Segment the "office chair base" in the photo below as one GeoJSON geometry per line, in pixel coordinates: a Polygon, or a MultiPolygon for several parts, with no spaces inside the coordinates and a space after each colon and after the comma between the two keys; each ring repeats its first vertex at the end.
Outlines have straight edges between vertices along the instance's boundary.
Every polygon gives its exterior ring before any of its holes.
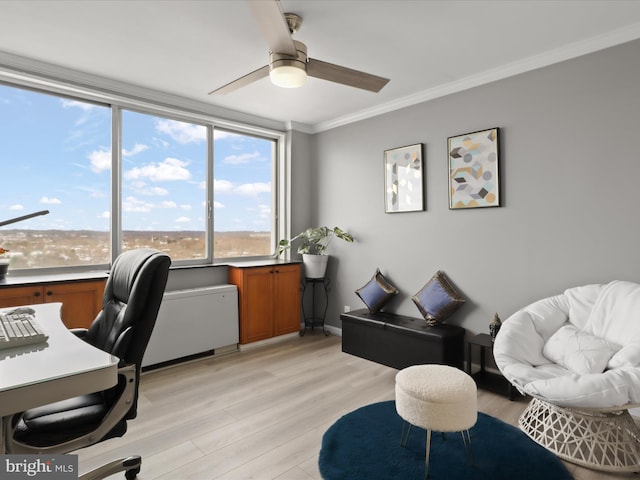
{"type": "Polygon", "coordinates": [[[100,480],[119,472],[124,471],[126,480],[131,480],[135,479],[141,468],[141,456],[131,456],[122,459],[116,460],[101,466],[91,471],[79,476],[79,480],[100,480]]]}

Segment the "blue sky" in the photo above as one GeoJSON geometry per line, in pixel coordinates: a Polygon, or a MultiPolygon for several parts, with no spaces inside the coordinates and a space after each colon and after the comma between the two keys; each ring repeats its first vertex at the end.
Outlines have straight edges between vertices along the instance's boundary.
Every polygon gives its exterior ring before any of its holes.
{"type": "MultiPolygon", "coordinates": [[[[107,107],[0,85],[0,179],[0,221],[44,209],[50,210],[51,214],[3,228],[109,230],[111,166],[111,111],[107,107]]],[[[206,223],[206,129],[202,126],[124,110],[122,118],[122,204],[123,230],[204,230],[206,223]]],[[[214,218],[216,231],[270,231],[271,225],[272,141],[215,130],[214,145],[214,218]]]]}

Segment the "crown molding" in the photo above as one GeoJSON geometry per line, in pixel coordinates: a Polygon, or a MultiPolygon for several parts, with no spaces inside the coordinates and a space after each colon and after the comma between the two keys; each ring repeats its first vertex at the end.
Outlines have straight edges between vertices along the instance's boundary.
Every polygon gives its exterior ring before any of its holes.
{"type": "Polygon", "coordinates": [[[291,130],[303,133],[310,134],[315,134],[314,126],[303,123],[292,121],[286,122],[286,127],[287,131],[291,130]]]}
{"type": "Polygon", "coordinates": [[[618,45],[632,41],[640,38],[640,23],[636,23],[627,27],[581,41],[572,43],[563,47],[532,56],[492,69],[407,96],[367,109],[311,126],[311,133],[318,133],[352,123],[370,118],[455,93],[548,66],[618,45]]]}

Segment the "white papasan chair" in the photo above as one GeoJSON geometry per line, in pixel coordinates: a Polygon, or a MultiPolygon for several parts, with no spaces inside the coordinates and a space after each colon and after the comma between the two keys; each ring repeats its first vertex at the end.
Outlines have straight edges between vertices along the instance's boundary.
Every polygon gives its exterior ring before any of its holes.
{"type": "Polygon", "coordinates": [[[495,340],[494,355],[497,366],[505,377],[522,393],[533,397],[519,421],[520,428],[538,443],[568,461],[599,470],[618,472],[640,472],[640,433],[628,410],[640,406],[640,284],[624,281],[614,281],[608,284],[583,286],[568,289],[562,294],[537,301],[513,314],[504,322],[495,340]]]}

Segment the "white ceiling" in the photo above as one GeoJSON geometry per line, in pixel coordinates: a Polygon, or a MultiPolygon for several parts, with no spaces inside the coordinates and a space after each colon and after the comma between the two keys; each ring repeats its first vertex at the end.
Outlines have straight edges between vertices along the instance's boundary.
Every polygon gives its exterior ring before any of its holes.
{"type": "Polygon", "coordinates": [[[268,63],[268,49],[246,3],[241,0],[224,1],[186,0],[64,1],[0,0],[0,52],[16,55],[246,113],[283,122],[295,122],[316,131],[543,66],[631,40],[640,38],[640,1],[517,0],[465,1],[282,0],[283,9],[303,16],[302,29],[293,37],[307,44],[309,56],[392,79],[378,94],[311,78],[302,89],[284,89],[273,86],[267,78],[225,96],[210,96],[206,93],[268,63]]]}

